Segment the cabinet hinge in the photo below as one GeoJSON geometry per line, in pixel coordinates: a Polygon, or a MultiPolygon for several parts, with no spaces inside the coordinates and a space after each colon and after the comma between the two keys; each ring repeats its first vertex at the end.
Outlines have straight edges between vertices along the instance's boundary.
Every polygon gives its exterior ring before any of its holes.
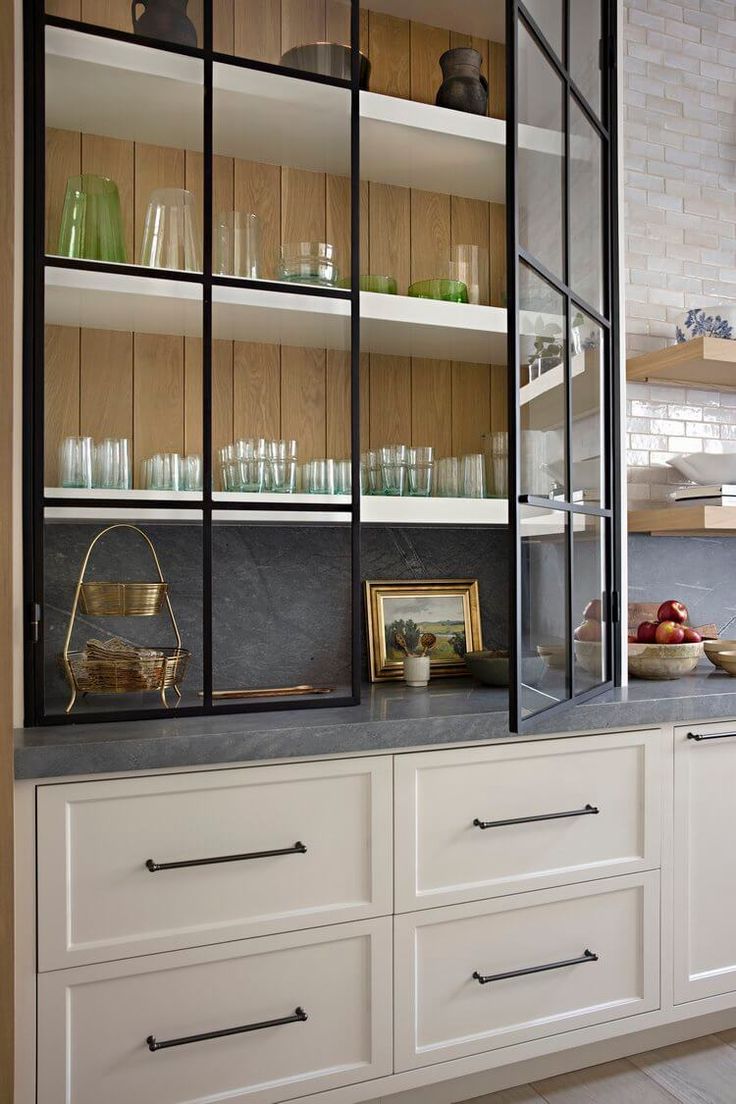
{"type": "Polygon", "coordinates": [[[621,599],[619,591],[612,591],[610,595],[610,609],[611,621],[614,625],[620,623],[621,619],[621,599]]]}
{"type": "Polygon", "coordinates": [[[30,639],[32,644],[38,644],[40,637],[40,626],[41,622],[42,608],[39,603],[32,603],[30,609],[30,639]]]}

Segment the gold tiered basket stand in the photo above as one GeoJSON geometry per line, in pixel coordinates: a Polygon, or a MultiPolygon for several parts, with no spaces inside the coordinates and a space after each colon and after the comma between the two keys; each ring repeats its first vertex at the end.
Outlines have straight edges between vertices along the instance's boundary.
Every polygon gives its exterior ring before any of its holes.
{"type": "Polygon", "coordinates": [[[181,646],[182,642],[157,554],[149,537],[137,526],[121,523],[105,528],[91,541],[83,561],[75,592],[70,619],[60,660],[71,690],[71,697],[65,712],[71,713],[79,694],[120,694],[138,692],[158,692],[164,706],[168,708],[166,691],[172,689],[181,700],[180,683],[184,678],[191,654],[181,646]],[[142,653],[99,655],[91,656],[84,652],[70,650],[74,626],[78,613],[98,617],[149,617],[159,615],[166,607],[176,639],[176,646],[146,649],[142,653]],[[140,535],[149,548],[159,580],[150,582],[84,581],[91,555],[98,542],[110,533],[121,529],[128,529],[140,535]]]}

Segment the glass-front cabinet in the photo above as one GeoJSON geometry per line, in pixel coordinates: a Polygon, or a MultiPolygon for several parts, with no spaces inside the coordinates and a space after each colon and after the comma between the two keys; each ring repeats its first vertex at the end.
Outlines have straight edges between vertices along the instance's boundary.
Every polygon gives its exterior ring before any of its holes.
{"type": "Polygon", "coordinates": [[[26,294],[25,298],[26,710],[28,724],[356,704],[373,680],[400,695],[403,657],[430,658],[430,693],[470,674],[466,655],[486,648],[501,665],[500,685],[477,693],[497,710],[510,698],[512,726],[519,729],[538,712],[596,692],[616,679],[617,471],[614,0],[363,0],[139,0],[50,0],[26,5],[26,294]]]}

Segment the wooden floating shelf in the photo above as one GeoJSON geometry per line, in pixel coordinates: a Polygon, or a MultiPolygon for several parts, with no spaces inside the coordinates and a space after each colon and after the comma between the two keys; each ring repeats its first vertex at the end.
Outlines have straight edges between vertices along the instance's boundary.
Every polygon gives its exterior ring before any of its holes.
{"type": "Polygon", "coordinates": [[[648,533],[654,536],[691,535],[721,535],[736,534],[736,507],[719,506],[702,504],[653,507],[628,511],[628,529],[630,533],[648,533]]]}
{"type": "MultiPolygon", "coordinates": [[[[46,268],[46,320],[47,324],[129,332],[201,336],[202,310],[201,288],[198,284],[145,276],[104,273],[90,269],[54,268],[46,268]]],[[[506,311],[500,308],[417,299],[361,292],[361,348],[365,352],[444,359],[458,362],[506,364],[506,311]]],[[[213,290],[213,334],[216,339],[344,350],[350,348],[350,301],[343,299],[245,287],[216,286],[213,290]]]]}
{"type": "MultiPolygon", "coordinates": [[[[203,66],[199,60],[57,27],[46,28],[46,122],[48,127],[201,152],[203,141],[203,66]]],[[[346,89],[217,62],[214,66],[213,145],[216,154],[253,161],[345,176],[350,174],[350,92],[346,89]]],[[[361,93],[361,174],[363,179],[501,203],[505,202],[505,122],[373,93],[361,93]]]]}
{"type": "Polygon", "coordinates": [[[699,388],[736,389],[736,341],[705,336],[627,360],[627,380],[634,381],[685,384],[699,388]]]}

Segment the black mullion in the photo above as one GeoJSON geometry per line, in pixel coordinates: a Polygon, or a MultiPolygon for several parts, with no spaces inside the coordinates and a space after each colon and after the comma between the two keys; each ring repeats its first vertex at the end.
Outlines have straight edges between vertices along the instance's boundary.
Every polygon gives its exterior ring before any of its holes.
{"type": "Polygon", "coordinates": [[[162,269],[139,265],[92,261],[49,254],[43,254],[41,262],[44,268],[70,269],[97,274],[101,273],[128,276],[136,278],[157,279],[167,280],[172,282],[202,284],[203,280],[202,273],[180,270],[162,269]]]}
{"type": "Polygon", "coordinates": [[[602,122],[598,115],[589,103],[575,82],[572,77],[568,77],[570,91],[576,103],[588,120],[591,125],[596,131],[601,139],[606,142],[610,140],[610,131],[602,122]]]}
{"type": "Polygon", "coordinates": [[[218,500],[213,502],[212,507],[213,511],[234,512],[238,511],[251,512],[270,512],[276,514],[306,512],[321,513],[352,514],[352,506],[348,504],[332,504],[298,503],[288,502],[289,496],[284,494],[284,504],[269,502],[233,502],[218,500]]]}
{"type": "Polygon", "coordinates": [[[213,597],[212,454],[212,349],[213,335],[212,312],[213,169],[213,117],[214,109],[213,86],[213,0],[205,0],[203,7],[204,27],[203,122],[203,226],[202,239],[203,275],[202,353],[201,358],[202,384],[202,461],[203,483],[202,564],[203,586],[202,631],[202,664],[203,712],[212,712],[213,646],[213,597]]]}
{"type": "MultiPolygon", "coordinates": [[[[611,329],[608,341],[608,382],[609,411],[607,426],[609,434],[608,455],[619,459],[621,435],[620,393],[621,383],[619,376],[620,348],[620,323],[618,242],[619,238],[618,177],[619,137],[618,124],[617,49],[618,30],[617,3],[607,0],[606,6],[608,19],[602,24],[608,37],[608,63],[604,91],[609,128],[613,137],[607,148],[608,230],[610,239],[609,262],[609,307],[614,324],[611,329]]],[[[618,528],[623,525],[621,475],[618,462],[609,465],[607,490],[610,496],[606,504],[613,509],[613,520],[608,526],[608,545],[607,582],[609,595],[616,591],[621,620],[626,617],[621,587],[621,565],[618,528]]],[[[621,685],[623,660],[619,623],[614,634],[610,598],[608,619],[613,661],[612,674],[616,684],[621,685]]]]}
{"type": "Polygon", "coordinates": [[[507,254],[507,297],[508,431],[510,564],[509,569],[509,643],[510,665],[509,696],[509,721],[512,732],[520,732],[522,725],[522,587],[521,509],[520,495],[521,489],[520,408],[518,400],[520,388],[519,295],[519,213],[517,179],[518,155],[518,84],[517,80],[519,0],[506,0],[506,53],[507,67],[506,90],[507,118],[506,152],[507,254]]]}
{"type": "Polygon", "coordinates": [[[81,20],[73,19],[47,14],[42,18],[46,25],[66,29],[95,37],[110,39],[154,49],[164,52],[197,58],[203,58],[203,49],[151,38],[99,25],[87,23],[81,20]]]}
{"type": "Polygon", "coordinates": [[[187,500],[180,502],[169,499],[144,499],[140,500],[130,499],[123,500],[111,499],[105,499],[104,492],[97,496],[86,498],[76,498],[71,496],[67,498],[56,498],[43,496],[42,503],[44,508],[105,509],[112,509],[128,512],[146,510],[174,510],[189,511],[195,513],[202,513],[203,499],[195,500],[187,500]]]}
{"type": "Polygon", "coordinates": [[[291,284],[287,281],[256,279],[212,274],[212,287],[246,288],[271,292],[279,294],[294,294],[318,298],[326,298],[345,301],[351,301],[351,291],[347,289],[335,288],[305,284],[291,284]]]}
{"type": "MultiPolygon", "coordinates": [[[[569,289],[571,282],[571,224],[570,211],[571,193],[570,156],[570,93],[568,72],[570,52],[569,0],[563,0],[562,11],[565,70],[563,89],[563,222],[562,230],[564,247],[563,268],[565,284],[569,289]]],[[[573,502],[573,446],[572,337],[571,314],[572,307],[570,293],[564,296],[565,314],[565,465],[567,500],[573,502]]],[[[567,657],[566,687],[568,698],[573,700],[575,691],[573,627],[574,621],[573,598],[573,518],[568,514],[565,531],[566,559],[566,632],[565,636],[567,657]]]]}
{"type": "Polygon", "coordinates": [[[238,68],[284,76],[290,78],[346,90],[350,90],[352,86],[352,81],[312,72],[301,70],[275,63],[218,52],[214,52],[212,56],[215,63],[238,68]]]}
{"type": "Polygon", "coordinates": [[[580,310],[587,314],[602,327],[607,330],[611,328],[611,322],[596,309],[575,293],[565,282],[555,275],[524,247],[520,245],[518,253],[520,259],[542,279],[553,286],[563,297],[569,297],[580,310]]]}
{"type": "Polygon", "coordinates": [[[352,695],[355,703],[359,704],[361,697],[362,669],[361,508],[360,465],[360,235],[360,50],[360,0],[351,0],[351,133],[350,137],[351,157],[351,280],[350,285],[351,307],[351,458],[352,462],[351,487],[351,665],[352,695]]]}
{"type": "Polygon", "coordinates": [[[614,515],[612,510],[581,503],[573,503],[557,498],[552,499],[545,497],[522,494],[519,497],[521,504],[541,509],[605,518],[610,518],[614,515]]]}

